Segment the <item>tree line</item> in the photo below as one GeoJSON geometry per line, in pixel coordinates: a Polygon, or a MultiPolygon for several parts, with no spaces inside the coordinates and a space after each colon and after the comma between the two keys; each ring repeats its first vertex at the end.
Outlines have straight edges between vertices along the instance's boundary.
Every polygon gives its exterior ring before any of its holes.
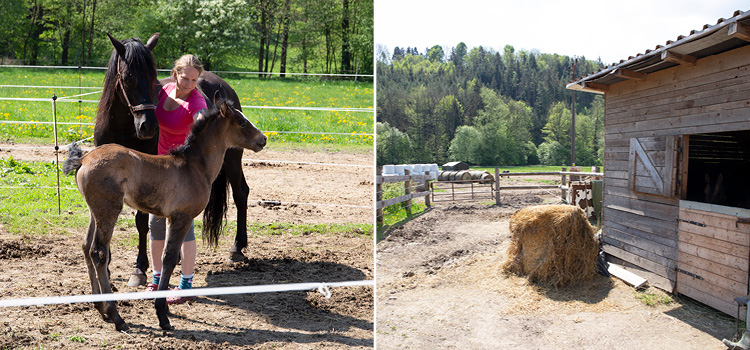
{"type": "Polygon", "coordinates": [[[18,63],[34,65],[105,65],[112,48],[105,34],[109,32],[118,39],[140,37],[144,40],[157,31],[161,33],[156,56],[160,67],[170,67],[173,60],[186,53],[196,54],[208,70],[241,68],[267,72],[297,72],[363,74],[373,74],[373,0],[322,0],[311,2],[298,0],[0,0],[3,10],[0,14],[0,55],[4,63],[18,63]]]}
{"type": "MultiPolygon", "coordinates": [[[[463,161],[479,165],[521,165],[534,164],[563,165],[571,163],[571,91],[564,89],[570,80],[603,68],[603,62],[533,51],[517,51],[509,44],[500,52],[480,46],[469,49],[463,42],[446,52],[439,44],[420,52],[417,48],[394,48],[392,53],[385,48],[379,46],[377,56],[377,164],[424,163],[463,161]]],[[[603,155],[603,125],[604,105],[602,97],[595,94],[577,92],[576,96],[575,143],[575,163],[579,165],[601,164],[603,155]]]]}

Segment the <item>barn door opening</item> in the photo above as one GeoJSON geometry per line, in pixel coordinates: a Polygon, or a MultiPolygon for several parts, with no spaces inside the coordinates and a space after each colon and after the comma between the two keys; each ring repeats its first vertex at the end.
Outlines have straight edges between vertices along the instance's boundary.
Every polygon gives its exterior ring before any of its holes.
{"type": "Polygon", "coordinates": [[[680,198],[678,224],[678,253],[676,291],[732,316],[736,316],[737,306],[733,298],[746,295],[750,292],[749,280],[750,266],[750,226],[746,223],[750,217],[750,189],[748,185],[750,177],[750,131],[687,135],[682,138],[681,148],[678,194],[680,198]]]}

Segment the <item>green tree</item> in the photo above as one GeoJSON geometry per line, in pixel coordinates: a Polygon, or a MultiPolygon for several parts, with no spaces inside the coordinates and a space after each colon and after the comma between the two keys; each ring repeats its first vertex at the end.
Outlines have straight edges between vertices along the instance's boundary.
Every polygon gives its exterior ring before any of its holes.
{"type": "MultiPolygon", "coordinates": [[[[549,110],[547,123],[542,130],[542,132],[545,136],[545,141],[555,141],[562,145],[570,144],[571,114],[570,110],[566,107],[564,102],[556,102],[549,110]]],[[[569,145],[566,149],[570,149],[569,145]]]]}
{"type": "Polygon", "coordinates": [[[449,151],[449,160],[466,162],[470,164],[479,164],[481,159],[479,153],[481,138],[481,133],[475,127],[463,125],[457,128],[455,135],[450,144],[449,151]]]}
{"type": "Polygon", "coordinates": [[[18,39],[25,34],[24,24],[25,16],[28,10],[25,0],[1,0],[0,4],[3,10],[0,13],[0,56],[5,57],[16,57],[22,48],[18,39]]]}
{"type": "Polygon", "coordinates": [[[389,164],[394,164],[407,163],[411,162],[410,154],[411,156],[412,147],[410,137],[396,128],[391,127],[388,123],[381,123],[379,121],[376,125],[376,135],[377,139],[376,148],[376,161],[378,166],[389,164]]]}
{"type": "Polygon", "coordinates": [[[570,159],[570,151],[563,147],[559,142],[555,141],[546,141],[538,146],[538,159],[542,165],[561,165],[568,164],[570,159]]]}
{"type": "Polygon", "coordinates": [[[431,48],[430,48],[427,55],[430,61],[435,62],[443,62],[445,54],[443,48],[439,45],[435,45],[431,48]]]}

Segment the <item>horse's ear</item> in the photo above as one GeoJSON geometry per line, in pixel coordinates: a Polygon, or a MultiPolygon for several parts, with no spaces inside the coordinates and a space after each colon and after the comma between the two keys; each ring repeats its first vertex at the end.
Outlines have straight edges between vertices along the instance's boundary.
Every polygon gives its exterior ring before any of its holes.
{"type": "Polygon", "coordinates": [[[118,40],[113,37],[108,33],[106,33],[115,49],[117,52],[121,57],[125,57],[125,48],[123,44],[118,40]]]}
{"type": "Polygon", "coordinates": [[[148,40],[145,46],[149,51],[153,51],[153,50],[157,44],[160,33],[154,33],[148,40]]]}
{"type": "Polygon", "coordinates": [[[214,105],[216,105],[220,96],[220,92],[221,91],[217,90],[215,92],[212,100],[214,105]]]}
{"type": "Polygon", "coordinates": [[[230,116],[231,111],[226,101],[222,101],[219,108],[220,112],[220,113],[223,117],[227,117],[230,116]]]}

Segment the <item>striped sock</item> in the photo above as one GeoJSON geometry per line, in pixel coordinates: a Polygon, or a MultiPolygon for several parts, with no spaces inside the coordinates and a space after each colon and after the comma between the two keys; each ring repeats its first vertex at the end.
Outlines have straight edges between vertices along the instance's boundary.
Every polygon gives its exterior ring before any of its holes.
{"type": "Polygon", "coordinates": [[[183,290],[188,289],[192,289],[192,283],[193,275],[181,275],[181,280],[179,285],[179,289],[183,290]]]}
{"type": "Polygon", "coordinates": [[[152,283],[158,285],[160,281],[160,278],[161,274],[159,270],[159,272],[155,271],[154,270],[153,275],[152,283]]]}

